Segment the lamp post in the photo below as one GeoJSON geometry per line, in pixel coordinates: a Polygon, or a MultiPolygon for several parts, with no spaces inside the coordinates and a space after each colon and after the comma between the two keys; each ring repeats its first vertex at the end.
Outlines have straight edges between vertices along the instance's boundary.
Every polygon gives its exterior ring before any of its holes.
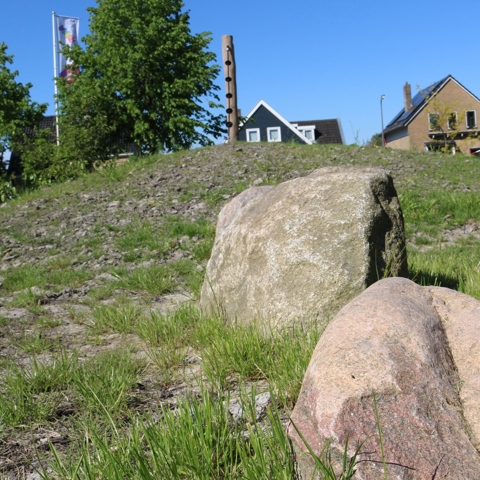
{"type": "Polygon", "coordinates": [[[381,133],[382,141],[382,147],[385,147],[384,131],[383,112],[383,101],[385,97],[386,96],[382,94],[380,100],[381,119],[381,129],[382,129],[381,133]]]}

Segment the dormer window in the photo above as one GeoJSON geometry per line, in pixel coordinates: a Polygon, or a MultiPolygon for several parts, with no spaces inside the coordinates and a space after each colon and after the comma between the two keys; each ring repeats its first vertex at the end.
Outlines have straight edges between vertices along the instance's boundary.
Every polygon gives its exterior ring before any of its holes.
{"type": "Polygon", "coordinates": [[[477,127],[476,116],[476,111],[472,110],[466,112],[466,125],[467,129],[473,129],[477,127]]]}
{"type": "Polygon", "coordinates": [[[309,140],[312,141],[314,141],[315,137],[314,131],[315,127],[313,126],[301,126],[296,128],[309,140]]]}

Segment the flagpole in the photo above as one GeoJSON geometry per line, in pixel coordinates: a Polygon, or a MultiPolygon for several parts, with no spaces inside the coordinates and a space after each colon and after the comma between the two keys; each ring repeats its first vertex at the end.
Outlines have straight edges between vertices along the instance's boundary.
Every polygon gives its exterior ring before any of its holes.
{"type": "Polygon", "coordinates": [[[54,84],[55,106],[56,128],[56,133],[57,145],[59,145],[59,123],[58,125],[59,119],[58,107],[57,88],[57,80],[58,75],[57,62],[57,48],[58,50],[57,41],[55,19],[55,13],[53,10],[52,15],[52,21],[53,43],[54,70],[54,84]]]}

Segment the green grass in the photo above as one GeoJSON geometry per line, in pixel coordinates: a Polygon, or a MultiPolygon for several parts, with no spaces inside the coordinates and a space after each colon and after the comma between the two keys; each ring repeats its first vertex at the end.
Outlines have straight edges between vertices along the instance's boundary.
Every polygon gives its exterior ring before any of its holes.
{"type": "Polygon", "coordinates": [[[202,316],[198,310],[190,303],[186,303],[173,311],[163,314],[153,311],[147,316],[142,321],[138,326],[137,332],[139,336],[145,343],[145,350],[151,361],[159,367],[164,374],[164,378],[171,378],[168,374],[170,370],[181,365],[189,348],[194,347],[193,338],[198,327],[202,320],[202,316]]]}
{"type": "Polygon", "coordinates": [[[55,350],[59,348],[60,344],[58,340],[47,337],[41,332],[31,333],[26,331],[22,337],[16,339],[12,339],[12,343],[18,347],[22,351],[27,354],[38,354],[55,350]]]}
{"type": "Polygon", "coordinates": [[[115,281],[109,281],[89,290],[88,295],[89,298],[95,301],[99,301],[107,299],[111,297],[114,293],[116,289],[115,281]]]}
{"type": "Polygon", "coordinates": [[[2,396],[2,402],[0,402],[0,420],[8,426],[22,425],[28,422],[39,422],[44,421],[54,414],[61,400],[61,392],[67,389],[71,381],[72,375],[76,368],[77,360],[76,355],[67,355],[65,351],[61,351],[46,362],[41,362],[34,356],[30,357],[29,367],[10,364],[4,369],[0,369],[0,392],[2,396]]]}
{"type": "Polygon", "coordinates": [[[294,328],[277,333],[273,331],[266,335],[263,328],[256,325],[231,327],[224,324],[221,319],[210,318],[199,324],[195,339],[196,344],[202,347],[203,368],[206,376],[210,383],[220,390],[228,388],[231,382],[244,381],[268,380],[270,385],[274,392],[280,405],[287,408],[292,408],[297,398],[302,380],[312,352],[322,332],[326,325],[316,325],[308,329],[294,328]]]}
{"type": "Polygon", "coordinates": [[[419,252],[412,249],[408,251],[410,271],[410,277],[418,283],[422,285],[435,285],[454,289],[480,299],[480,240],[470,240],[471,244],[461,245],[465,240],[456,245],[442,248],[438,247],[424,252],[419,252]]]}
{"type": "Polygon", "coordinates": [[[295,470],[291,448],[275,410],[268,410],[265,430],[255,423],[246,425],[244,421],[232,423],[227,406],[229,398],[213,396],[203,389],[200,395],[181,399],[174,411],[164,408],[160,410],[158,417],[148,416],[141,420],[131,421],[129,436],[112,423],[108,433],[99,433],[89,425],[84,427],[85,442],[76,458],[61,458],[59,454],[50,465],[54,472],[43,471],[44,479],[64,478],[127,479],[164,479],[168,480],[187,479],[257,479],[262,478],[291,479],[295,470]]]}
{"type": "Polygon", "coordinates": [[[47,272],[45,267],[39,266],[26,265],[18,268],[8,270],[3,279],[3,288],[8,292],[15,292],[20,290],[29,289],[36,286],[41,288],[46,286],[48,279],[47,272]]]}
{"type": "Polygon", "coordinates": [[[165,370],[179,368],[187,351],[195,352],[203,361],[204,382],[196,394],[190,394],[178,400],[174,409],[163,407],[148,409],[141,415],[129,406],[129,395],[148,366],[146,361],[125,347],[101,353],[87,360],[80,360],[77,354],[68,355],[62,350],[43,364],[31,356],[30,367],[11,366],[2,376],[0,392],[5,400],[0,408],[0,416],[8,427],[32,421],[44,423],[53,418],[63,397],[74,398],[79,407],[74,427],[83,439],[68,452],[55,452],[43,474],[45,478],[203,478],[262,478],[262,470],[268,478],[293,478],[294,458],[280,418],[279,408],[292,408],[303,374],[321,330],[288,330],[266,336],[256,327],[226,326],[221,319],[206,318],[190,302],[167,314],[152,313],[150,317],[140,317],[127,301],[97,310],[95,318],[102,318],[106,330],[124,332],[137,332],[145,345],[145,350],[159,369],[165,370]],[[259,418],[255,403],[255,389],[248,386],[250,381],[268,380],[273,401],[263,416],[259,418]],[[228,387],[238,384],[243,415],[234,422],[228,409],[231,399],[228,387]],[[227,360],[226,369],[218,364],[227,360]]]}
{"type": "Polygon", "coordinates": [[[168,246],[163,238],[159,238],[159,234],[156,233],[152,225],[149,221],[144,221],[142,222],[134,222],[129,224],[122,233],[116,242],[116,247],[123,251],[130,251],[136,249],[145,248],[151,250],[157,250],[164,252],[167,250],[168,246]]]}
{"type": "Polygon", "coordinates": [[[43,316],[42,316],[37,319],[37,324],[41,326],[42,329],[49,329],[54,328],[62,324],[62,320],[57,318],[51,317],[47,315],[43,316]]]}
{"type": "Polygon", "coordinates": [[[432,191],[427,193],[416,191],[407,192],[400,195],[400,200],[408,233],[415,229],[422,231],[429,228],[431,232],[439,233],[444,229],[450,229],[459,226],[464,225],[469,219],[478,218],[479,209],[478,200],[478,194],[473,192],[453,192],[442,190],[432,191]]]}
{"type": "Polygon", "coordinates": [[[175,262],[165,263],[160,265],[156,264],[151,264],[147,266],[133,268],[129,269],[125,267],[118,268],[112,271],[112,273],[116,279],[109,288],[115,288],[142,294],[148,294],[157,296],[174,292],[181,286],[185,287],[193,298],[198,298],[203,281],[204,272],[202,267],[198,267],[195,263],[187,259],[182,259],[175,262]]]}
{"type": "MultiPolygon", "coordinates": [[[[82,425],[84,440],[78,452],[68,457],[59,455],[51,445],[55,455],[48,469],[43,468],[43,478],[47,480],[59,478],[132,479],[151,480],[159,478],[172,480],[183,479],[243,479],[256,480],[261,478],[290,480],[295,477],[295,463],[291,444],[286,436],[279,412],[274,404],[268,407],[260,423],[254,401],[255,391],[239,399],[244,415],[233,423],[228,407],[231,397],[213,395],[203,388],[198,395],[184,397],[177,404],[174,410],[163,408],[155,415],[147,415],[143,419],[131,418],[127,423],[130,427],[120,429],[109,414],[104,419],[109,428],[101,430],[90,422],[82,425]]],[[[324,480],[349,479],[354,478],[356,460],[361,447],[357,448],[353,456],[348,456],[348,441],[343,454],[340,478],[334,470],[328,443],[319,455],[309,447],[309,454],[313,457],[316,469],[324,480]]]]}
{"type": "Polygon", "coordinates": [[[72,382],[72,387],[77,396],[79,402],[87,412],[94,416],[98,414],[111,416],[123,414],[126,410],[127,404],[127,394],[135,385],[139,375],[146,365],[145,361],[135,357],[125,348],[102,353],[90,359],[74,371],[72,382]]]}
{"type": "MultiPolygon", "coordinates": [[[[408,248],[408,259],[410,274],[410,278],[421,285],[435,285],[454,289],[480,299],[480,270],[479,266],[480,250],[480,241],[477,237],[465,235],[459,237],[453,245],[445,245],[442,232],[456,228],[462,228],[469,222],[480,222],[480,206],[477,192],[468,192],[445,189],[431,190],[426,193],[416,189],[412,189],[400,195],[401,204],[404,215],[407,235],[417,247],[429,247],[424,250],[413,248],[408,248]]],[[[458,162],[462,168],[464,163],[458,162]]],[[[452,176],[456,170],[452,168],[452,176]]]]}
{"type": "Polygon", "coordinates": [[[197,242],[193,247],[195,258],[200,261],[208,259],[213,245],[215,230],[212,224],[204,219],[193,221],[188,221],[176,216],[166,218],[164,224],[155,227],[148,221],[135,221],[129,224],[125,228],[115,227],[115,231],[117,235],[116,246],[123,254],[124,261],[133,262],[153,258],[165,258],[173,249],[184,249],[184,237],[191,239],[195,238],[197,242]]]}
{"type": "Polygon", "coordinates": [[[0,383],[0,391],[2,395],[2,401],[0,405],[0,418],[6,425],[13,426],[30,421],[45,421],[54,414],[62,397],[74,397],[83,408],[83,414],[88,417],[92,416],[115,415],[125,412],[129,393],[135,384],[138,377],[145,367],[145,361],[134,357],[126,348],[102,353],[81,363],[76,352],[69,354],[62,350],[47,360],[39,361],[35,355],[31,356],[28,367],[21,367],[14,365],[7,366],[2,373],[0,383]]]}
{"type": "Polygon", "coordinates": [[[170,263],[170,267],[174,273],[177,283],[186,289],[192,299],[199,299],[200,293],[203,283],[205,270],[202,265],[200,265],[194,261],[187,259],[181,259],[177,261],[170,263]]]}
{"type": "Polygon", "coordinates": [[[194,257],[198,262],[202,262],[207,261],[210,257],[213,246],[214,240],[214,235],[211,235],[193,247],[193,253],[194,257]]]}
{"type": "Polygon", "coordinates": [[[121,268],[114,270],[113,275],[118,279],[115,283],[117,288],[123,289],[140,293],[146,293],[154,295],[161,295],[167,293],[173,292],[175,288],[175,273],[170,266],[165,264],[161,265],[157,265],[153,264],[145,267],[140,267],[132,269],[121,268]]]}
{"type": "Polygon", "coordinates": [[[38,300],[39,296],[37,292],[31,289],[27,289],[17,293],[13,299],[8,305],[12,308],[25,308],[31,312],[31,313],[39,315],[43,313],[43,308],[39,305],[38,300]]]}
{"type": "Polygon", "coordinates": [[[296,328],[265,334],[264,329],[256,325],[246,326],[237,325],[231,326],[226,325],[221,318],[206,317],[189,302],[170,313],[164,314],[151,313],[150,317],[143,318],[137,329],[139,335],[146,345],[146,351],[151,360],[163,370],[171,369],[180,366],[187,352],[196,352],[202,361],[202,370],[209,385],[219,391],[225,391],[233,384],[240,382],[267,380],[270,384],[281,407],[292,408],[299,392],[302,379],[312,353],[325,325],[319,325],[309,328],[296,328]]]}
{"type": "Polygon", "coordinates": [[[115,332],[125,334],[135,332],[143,318],[143,313],[142,309],[134,305],[125,297],[121,297],[112,304],[94,306],[91,320],[90,327],[94,333],[115,332]]]}
{"type": "Polygon", "coordinates": [[[49,265],[27,265],[7,270],[3,282],[3,288],[8,292],[14,292],[35,287],[42,289],[48,287],[55,290],[60,290],[65,287],[76,288],[80,286],[92,276],[91,272],[81,269],[72,269],[64,259],[50,260],[49,265]]]}

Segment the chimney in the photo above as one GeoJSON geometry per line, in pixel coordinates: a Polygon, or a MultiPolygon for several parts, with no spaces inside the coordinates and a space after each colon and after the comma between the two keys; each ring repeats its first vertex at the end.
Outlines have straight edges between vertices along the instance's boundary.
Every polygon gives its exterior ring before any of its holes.
{"type": "Polygon", "coordinates": [[[411,86],[407,81],[404,86],[404,104],[405,112],[407,112],[412,106],[411,86]]]}

